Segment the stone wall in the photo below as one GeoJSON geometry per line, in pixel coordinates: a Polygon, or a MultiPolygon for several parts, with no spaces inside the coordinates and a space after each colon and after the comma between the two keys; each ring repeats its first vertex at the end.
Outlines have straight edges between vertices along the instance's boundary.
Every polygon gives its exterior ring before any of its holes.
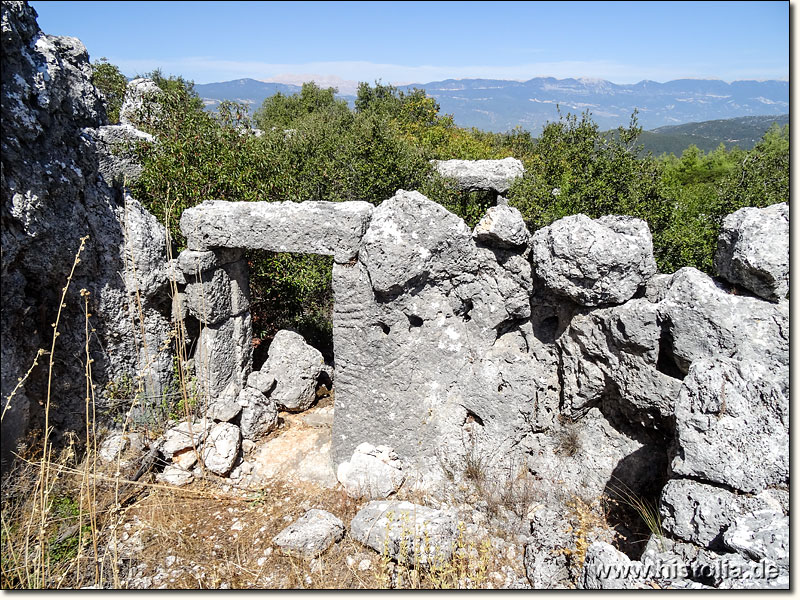
{"type": "MultiPolygon", "coordinates": [[[[251,369],[247,358],[232,358],[246,339],[249,326],[245,300],[228,292],[229,267],[220,257],[231,248],[266,248],[333,255],[336,404],[332,454],[337,465],[349,459],[359,444],[388,445],[420,472],[428,474],[450,470],[475,455],[486,457],[487,468],[500,470],[524,461],[534,472],[574,471],[566,485],[588,485],[600,494],[613,478],[640,487],[668,477],[668,444],[676,438],[679,452],[684,422],[675,419],[697,363],[726,359],[758,367],[781,399],[788,393],[788,302],[769,302],[688,268],[671,275],[657,275],[647,224],[628,217],[567,217],[529,236],[518,210],[496,205],[471,232],[462,220],[417,192],[401,191],[374,209],[362,203],[205,203],[186,211],[181,223],[191,247],[178,258],[186,274],[202,262],[204,286],[186,286],[190,310],[208,324],[200,338],[214,339],[203,359],[225,367],[213,370],[204,385],[215,393],[240,393],[251,369]],[[559,457],[558,441],[575,422],[584,438],[574,456],[559,457]]],[[[783,212],[762,210],[769,236],[757,244],[788,248],[788,230],[781,229],[783,212]]],[[[675,473],[688,473],[682,461],[672,463],[675,473]]]]}

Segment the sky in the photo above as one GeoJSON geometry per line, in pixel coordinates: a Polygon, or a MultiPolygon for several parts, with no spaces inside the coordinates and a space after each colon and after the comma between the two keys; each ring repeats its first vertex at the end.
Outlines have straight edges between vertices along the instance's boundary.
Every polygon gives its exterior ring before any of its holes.
{"type": "Polygon", "coordinates": [[[30,1],[39,15],[38,24],[47,34],[76,36],[84,42],[93,61],[104,56],[131,77],[160,67],[165,74],[180,75],[199,84],[245,78],[291,82],[302,74],[326,75],[346,80],[402,84],[431,82],[451,78],[529,79],[540,76],[597,78],[624,84],[647,80],[662,82],[682,78],[712,78],[726,80],[789,78],[789,1],[731,2],[151,2],[114,2],[30,1]]]}

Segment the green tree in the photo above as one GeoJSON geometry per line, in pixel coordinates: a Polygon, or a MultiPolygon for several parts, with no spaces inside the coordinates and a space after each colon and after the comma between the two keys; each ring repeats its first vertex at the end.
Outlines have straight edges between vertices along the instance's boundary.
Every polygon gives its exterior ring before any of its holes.
{"type": "Polygon", "coordinates": [[[121,72],[118,67],[110,63],[107,58],[103,57],[92,63],[92,83],[101,93],[106,104],[106,111],[110,123],[115,124],[119,122],[120,111],[124,98],[127,85],[127,79],[121,72]]]}
{"type": "Polygon", "coordinates": [[[663,199],[659,193],[661,171],[659,163],[650,156],[639,158],[636,141],[641,131],[635,112],[628,127],[620,127],[613,136],[603,134],[587,112],[578,117],[570,114],[560,116],[559,121],[549,123],[545,126],[531,157],[526,160],[526,175],[513,185],[509,193],[509,202],[520,210],[533,229],[548,225],[557,219],[571,214],[582,213],[594,218],[608,214],[626,214],[648,219],[652,228],[659,226],[665,217],[663,199]]]}
{"type": "Polygon", "coordinates": [[[788,125],[781,127],[775,123],[751,150],[743,154],[741,159],[719,185],[719,195],[722,202],[724,211],[732,212],[746,206],[764,207],[780,202],[788,202],[790,198],[789,175],[790,171],[789,166],[790,134],[788,125]]]}
{"type": "Polygon", "coordinates": [[[285,95],[280,92],[264,100],[261,107],[255,112],[254,119],[258,127],[264,130],[274,128],[292,128],[297,121],[311,114],[324,114],[335,117],[341,117],[350,112],[346,102],[335,98],[336,88],[321,89],[313,82],[305,82],[299,94],[285,95]]]}

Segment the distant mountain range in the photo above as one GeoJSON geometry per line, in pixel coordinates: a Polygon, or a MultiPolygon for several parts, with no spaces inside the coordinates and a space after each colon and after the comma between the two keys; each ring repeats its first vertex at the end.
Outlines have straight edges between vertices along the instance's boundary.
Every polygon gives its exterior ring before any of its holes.
{"type": "Polygon", "coordinates": [[[265,99],[279,92],[286,95],[296,93],[301,90],[301,86],[281,83],[268,82],[247,78],[223,82],[204,84],[196,84],[195,89],[201,97],[206,107],[212,109],[219,105],[221,101],[228,100],[247,104],[253,109],[258,108],[265,99]]]}
{"type": "MultiPolygon", "coordinates": [[[[571,79],[535,78],[525,82],[483,79],[462,79],[397,86],[404,90],[422,88],[439,103],[442,112],[452,114],[458,126],[501,132],[520,126],[538,135],[545,123],[559,119],[557,107],[564,113],[579,113],[588,110],[602,130],[627,125],[634,108],[639,110],[639,123],[645,130],[686,123],[738,117],[772,115],[789,112],[789,81],[737,81],[729,83],[718,80],[683,79],[661,83],[650,81],[622,85],[599,79],[571,79]]],[[[195,85],[207,107],[212,108],[225,99],[244,102],[256,108],[268,97],[276,93],[292,94],[301,90],[298,85],[260,81],[253,79],[242,79],[226,82],[195,85]]],[[[351,102],[355,99],[350,95],[340,95],[351,102]]]]}

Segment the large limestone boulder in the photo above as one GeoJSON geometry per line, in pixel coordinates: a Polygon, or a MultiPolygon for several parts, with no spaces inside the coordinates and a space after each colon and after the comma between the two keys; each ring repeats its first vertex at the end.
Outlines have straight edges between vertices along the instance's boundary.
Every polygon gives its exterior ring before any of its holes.
{"type": "Polygon", "coordinates": [[[717,273],[730,282],[741,286],[768,300],[777,301],[784,299],[789,293],[789,204],[784,202],[761,209],[752,207],[745,207],[725,217],[721,228],[714,260],[714,266],[717,273]]]}
{"type": "Polygon", "coordinates": [[[316,558],[344,536],[344,523],[334,515],[326,511],[317,509],[311,509],[273,538],[273,542],[285,553],[306,558],[316,558]]]}
{"type": "Polygon", "coordinates": [[[301,335],[288,330],[281,330],[275,336],[269,348],[268,358],[261,370],[262,377],[274,378],[276,383],[269,393],[270,399],[288,411],[302,411],[308,409],[315,400],[317,383],[324,366],[324,358],[318,350],[307,344],[301,335]]]}
{"type": "Polygon", "coordinates": [[[409,563],[429,564],[433,562],[443,563],[451,558],[457,530],[457,520],[454,512],[435,509],[405,501],[385,501],[375,500],[362,507],[353,519],[350,526],[350,535],[354,539],[382,554],[386,552],[392,559],[409,563]]]}
{"type": "Polygon", "coordinates": [[[691,363],[696,360],[718,356],[729,357],[745,363],[752,362],[762,364],[777,375],[784,393],[788,392],[789,343],[788,331],[789,319],[788,303],[772,304],[756,298],[734,295],[725,290],[710,277],[691,267],[684,267],[673,275],[664,298],[658,305],[665,332],[665,347],[675,367],[684,375],[688,374],[691,363]]]}
{"type": "Polygon", "coordinates": [[[278,424],[278,408],[275,401],[265,396],[258,389],[247,386],[238,394],[237,401],[241,408],[240,427],[242,436],[246,439],[251,440],[264,436],[275,429],[278,424]]]}
{"type": "Polygon", "coordinates": [[[646,222],[630,217],[608,216],[593,220],[583,214],[563,218],[535,232],[531,239],[533,267],[536,274],[550,290],[567,297],[583,306],[596,306],[620,304],[630,299],[657,271],[653,254],[651,234],[646,222]]]}
{"type": "Polygon", "coordinates": [[[430,201],[418,192],[399,190],[396,195],[382,203],[375,211],[369,228],[364,236],[360,252],[361,260],[370,274],[372,288],[379,294],[387,295],[401,292],[404,288],[436,281],[440,277],[462,272],[474,271],[477,258],[471,243],[471,232],[462,220],[439,205],[430,201]]]}
{"type": "Polygon", "coordinates": [[[229,473],[238,457],[240,445],[240,428],[233,424],[225,422],[221,422],[214,425],[209,432],[202,449],[202,458],[205,465],[212,472],[223,476],[229,473]]]}
{"type": "Polygon", "coordinates": [[[789,482],[789,401],[781,390],[781,384],[771,377],[768,369],[756,362],[718,358],[695,361],[683,383],[675,409],[675,457],[672,462],[672,471],[677,475],[695,478],[723,485],[749,493],[757,493],[768,487],[789,482]]]}
{"type": "Polygon", "coordinates": [[[671,276],[657,277],[645,298],[631,300],[622,305],[576,314],[556,343],[561,352],[561,379],[563,386],[564,412],[578,417],[589,407],[601,403],[625,415],[628,420],[650,427],[666,427],[675,413],[675,407],[681,387],[694,362],[715,357],[735,359],[774,383],[785,397],[788,392],[788,303],[772,304],[757,298],[731,294],[711,278],[693,268],[683,268],[671,276]]]}
{"type": "Polygon", "coordinates": [[[643,298],[629,301],[623,305],[596,310],[575,316],[557,344],[561,351],[561,373],[565,404],[563,412],[579,417],[590,407],[604,400],[609,404],[613,401],[618,411],[623,413],[631,420],[653,426],[674,415],[674,405],[681,383],[679,375],[668,361],[659,306],[643,298]]]}
{"type": "Polygon", "coordinates": [[[486,190],[502,194],[506,193],[515,179],[524,176],[524,167],[521,161],[511,157],[500,160],[456,160],[432,161],[436,170],[444,177],[455,179],[459,188],[463,191],[477,191],[486,190]]]}
{"type": "Polygon", "coordinates": [[[477,243],[464,221],[418,193],[401,191],[376,208],[354,265],[334,264],[334,346],[336,350],[336,403],[332,437],[334,464],[349,461],[358,444],[387,445],[422,471],[442,471],[442,455],[458,474],[469,454],[482,453],[492,456],[491,468],[501,468],[523,451],[523,441],[552,422],[558,410],[557,356],[553,347],[535,336],[531,300],[533,286],[526,245],[514,248],[490,247],[477,243]],[[368,429],[362,424],[364,414],[372,415],[368,429]]]}

